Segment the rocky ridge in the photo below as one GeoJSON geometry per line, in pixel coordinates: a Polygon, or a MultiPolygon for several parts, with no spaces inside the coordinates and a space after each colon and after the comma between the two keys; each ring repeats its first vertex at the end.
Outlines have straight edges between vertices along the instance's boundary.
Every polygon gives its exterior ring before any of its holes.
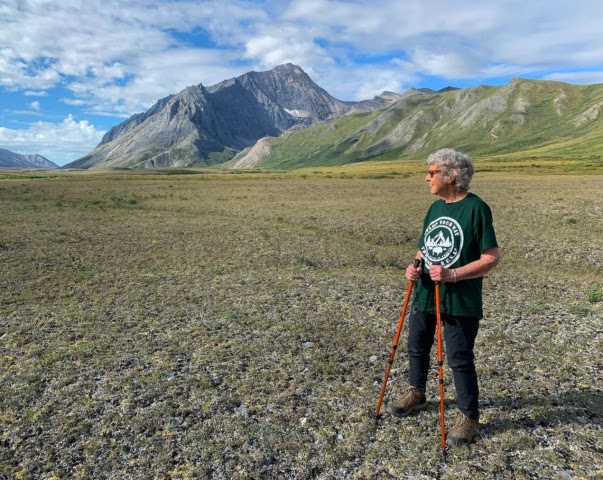
{"type": "Polygon", "coordinates": [[[24,155],[0,148],[0,168],[18,168],[51,169],[58,168],[58,166],[46,158],[38,154],[28,155],[24,155]]]}

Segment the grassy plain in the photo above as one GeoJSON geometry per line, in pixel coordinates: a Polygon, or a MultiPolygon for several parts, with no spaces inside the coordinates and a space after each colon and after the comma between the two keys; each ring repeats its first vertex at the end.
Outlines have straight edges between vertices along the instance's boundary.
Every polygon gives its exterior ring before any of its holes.
{"type": "MultiPolygon", "coordinates": [[[[603,248],[603,175],[568,174],[528,164],[520,173],[479,166],[472,190],[491,205],[504,260],[485,280],[485,312],[476,349],[482,395],[481,438],[469,448],[451,450],[447,465],[440,463],[435,356],[428,411],[402,421],[385,415],[376,428],[372,418],[406,285],[402,269],[411,261],[425,210],[432,201],[422,177],[423,164],[308,169],[289,173],[226,174],[200,170],[85,173],[4,172],[0,177],[0,478],[35,479],[318,479],[601,478],[603,474],[603,360],[603,248]]],[[[400,348],[387,398],[400,394],[407,370],[405,348],[400,348]]],[[[450,370],[445,370],[448,425],[456,414],[450,370]]]]}

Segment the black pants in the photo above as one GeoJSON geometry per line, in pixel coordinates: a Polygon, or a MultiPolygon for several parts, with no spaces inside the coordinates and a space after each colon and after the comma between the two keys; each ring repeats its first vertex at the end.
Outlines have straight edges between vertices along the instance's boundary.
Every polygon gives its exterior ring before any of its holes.
{"type": "MultiPolygon", "coordinates": [[[[478,403],[479,391],[473,351],[479,325],[479,319],[471,317],[458,317],[442,314],[443,334],[446,347],[446,353],[448,364],[452,371],[457,395],[457,408],[465,415],[473,419],[477,419],[479,415],[478,403]]],[[[430,353],[434,340],[436,325],[436,314],[423,313],[414,307],[410,315],[408,341],[408,353],[410,366],[409,379],[410,385],[425,392],[430,362],[430,353]]]]}

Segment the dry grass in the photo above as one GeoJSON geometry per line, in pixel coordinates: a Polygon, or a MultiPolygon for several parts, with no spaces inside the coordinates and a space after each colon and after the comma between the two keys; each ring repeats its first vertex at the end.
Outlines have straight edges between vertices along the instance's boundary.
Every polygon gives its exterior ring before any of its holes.
{"type": "MultiPolygon", "coordinates": [[[[400,421],[386,415],[375,428],[372,418],[405,287],[402,267],[412,259],[424,211],[433,200],[420,176],[397,175],[374,179],[268,174],[230,175],[221,174],[173,175],[169,174],[5,174],[0,182],[0,478],[39,479],[149,479],[208,478],[216,479],[553,478],[602,478],[602,304],[593,293],[603,279],[601,176],[522,176],[504,173],[478,173],[473,189],[492,205],[504,261],[486,280],[486,314],[478,339],[477,353],[482,395],[482,438],[469,448],[452,450],[447,465],[440,464],[436,369],[430,386],[432,406],[421,415],[400,421]]],[[[399,394],[407,370],[405,350],[400,348],[388,396],[399,394]]],[[[454,417],[454,389],[446,369],[447,422],[454,417]]]]}

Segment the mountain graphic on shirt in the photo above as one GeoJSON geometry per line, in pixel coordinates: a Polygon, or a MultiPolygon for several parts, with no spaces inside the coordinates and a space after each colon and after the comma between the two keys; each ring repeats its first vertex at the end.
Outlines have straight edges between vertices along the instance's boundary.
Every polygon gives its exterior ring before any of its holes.
{"type": "Polygon", "coordinates": [[[425,244],[428,249],[438,255],[442,254],[445,249],[449,249],[452,245],[452,239],[449,237],[445,237],[442,231],[441,231],[434,237],[429,236],[426,241],[425,244]]]}

